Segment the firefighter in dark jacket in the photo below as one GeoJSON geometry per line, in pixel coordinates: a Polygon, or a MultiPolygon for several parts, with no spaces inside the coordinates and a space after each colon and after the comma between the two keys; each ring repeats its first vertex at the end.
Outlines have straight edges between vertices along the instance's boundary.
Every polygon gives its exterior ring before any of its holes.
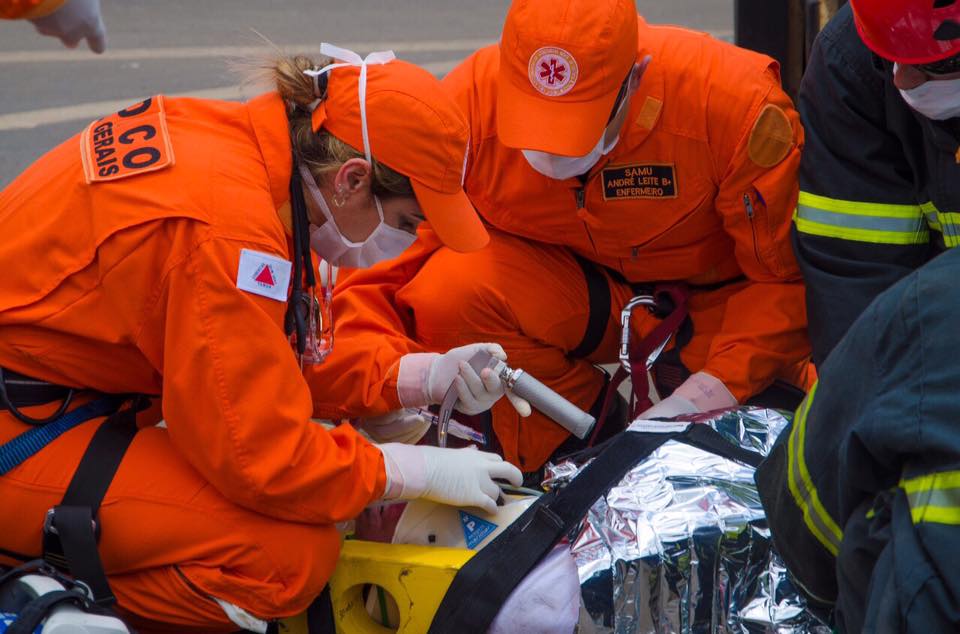
{"type": "Polygon", "coordinates": [[[960,244],[960,106],[960,3],[948,0],[852,0],[830,22],[817,39],[799,94],[799,109],[807,136],[800,172],[800,195],[795,221],[795,250],[806,282],[809,326],[814,362],[820,366],[856,318],[879,293],[945,249],[960,244]]]}
{"type": "Polygon", "coordinates": [[[822,607],[835,609],[838,632],[910,632],[935,633],[960,631],[960,357],[960,336],[956,336],[960,299],[956,284],[960,271],[960,250],[951,250],[923,266],[880,295],[854,323],[820,370],[820,378],[756,476],[775,544],[797,582],[822,607]]]}

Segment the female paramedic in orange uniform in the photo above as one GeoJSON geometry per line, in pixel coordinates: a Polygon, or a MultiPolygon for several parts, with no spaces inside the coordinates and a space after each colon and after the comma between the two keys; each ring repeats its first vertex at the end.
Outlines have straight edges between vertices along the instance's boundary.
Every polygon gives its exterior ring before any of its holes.
{"type": "MultiPolygon", "coordinates": [[[[470,254],[457,254],[425,236],[389,270],[377,268],[346,276],[334,302],[339,312],[338,335],[378,336],[378,345],[354,346],[352,358],[335,359],[354,376],[381,377],[395,355],[422,348],[440,350],[480,337],[503,343],[513,362],[581,407],[598,413],[606,381],[595,363],[617,362],[620,311],[632,296],[663,281],[689,287],[689,321],[656,365],[654,377],[665,399],[641,415],[666,417],[737,405],[768,389],[777,377],[803,387],[809,354],[804,311],[804,290],[789,240],[803,132],[796,112],[780,85],[774,60],[681,28],[649,25],[637,16],[634,0],[513,0],[498,44],[476,51],[442,81],[466,114],[472,134],[464,189],[492,231],[489,248],[470,254]],[[398,305],[396,315],[367,307],[398,305]]],[[[493,409],[492,424],[506,457],[526,471],[537,470],[552,454],[577,448],[567,431],[538,412],[522,423],[504,402],[493,409]]],[[[351,395],[368,397],[362,404],[326,404],[330,412],[346,407],[395,409],[398,391],[374,386],[351,395]]],[[[638,309],[631,329],[639,340],[661,321],[638,309]]],[[[319,379],[338,382],[346,378],[339,367],[318,367],[319,379]]],[[[781,394],[796,396],[798,391],[777,385],[781,394]]]]}
{"type": "MultiPolygon", "coordinates": [[[[78,499],[70,484],[93,437],[118,402],[102,395],[154,395],[99,507],[86,519],[96,517],[101,564],[121,610],[149,624],[168,623],[177,631],[230,629],[296,613],[318,595],[333,570],[340,542],[334,523],[353,518],[373,500],[422,497],[457,505],[494,507],[499,477],[519,485],[521,473],[496,455],[474,451],[369,443],[347,424],[328,431],[310,420],[313,408],[300,363],[319,353],[311,306],[313,269],[309,248],[336,263],[363,266],[397,255],[411,244],[422,212],[449,247],[463,252],[482,247],[489,238],[461,188],[468,133],[463,116],[432,75],[383,52],[365,58],[325,44],[321,51],[340,60],[281,59],[273,68],[277,89],[245,104],[156,96],[91,123],[82,133],[49,152],[0,194],[0,318],[0,365],[4,374],[0,418],[0,564],[46,555],[55,562],[57,546],[70,567],[91,555],[65,536],[78,499]]],[[[421,377],[424,403],[438,401],[452,384],[466,409],[481,411],[504,394],[488,369],[481,377],[463,362],[483,347],[504,359],[500,346],[477,344],[433,356],[421,377]]]]}

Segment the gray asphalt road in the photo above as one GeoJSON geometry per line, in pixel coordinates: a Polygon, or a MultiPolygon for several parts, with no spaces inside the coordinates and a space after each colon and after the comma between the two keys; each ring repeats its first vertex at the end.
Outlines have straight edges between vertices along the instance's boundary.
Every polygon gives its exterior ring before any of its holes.
{"type": "MultiPolygon", "coordinates": [[[[39,156],[81,129],[87,122],[154,93],[181,94],[237,99],[260,91],[254,86],[242,86],[243,74],[236,69],[236,60],[266,51],[263,40],[252,29],[288,51],[315,48],[324,40],[365,51],[393,48],[399,56],[424,65],[440,76],[474,49],[497,38],[509,1],[497,0],[243,0],[102,0],[109,41],[107,53],[97,57],[84,49],[66,50],[57,40],[37,35],[29,23],[0,21],[0,189],[39,156]]],[[[682,24],[730,39],[733,27],[733,0],[643,0],[638,7],[650,22],[682,24]]]]}

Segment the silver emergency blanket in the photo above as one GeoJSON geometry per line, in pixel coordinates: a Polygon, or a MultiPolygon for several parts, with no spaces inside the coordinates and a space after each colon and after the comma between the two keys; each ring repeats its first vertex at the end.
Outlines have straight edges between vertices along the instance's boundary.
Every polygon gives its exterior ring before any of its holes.
{"type": "MultiPolygon", "coordinates": [[[[774,550],[753,478],[754,469],[676,441],[668,442],[635,467],[591,508],[572,544],[579,573],[583,598],[593,629],[582,618],[580,632],[628,634],[724,634],[730,633],[829,634],[831,630],[810,612],[774,550]]],[[[710,426],[733,444],[766,455],[788,422],[777,410],[743,408],[723,414],[703,415],[689,420],[710,426]]],[[[561,486],[585,467],[574,460],[548,466],[546,486],[561,486]]]]}

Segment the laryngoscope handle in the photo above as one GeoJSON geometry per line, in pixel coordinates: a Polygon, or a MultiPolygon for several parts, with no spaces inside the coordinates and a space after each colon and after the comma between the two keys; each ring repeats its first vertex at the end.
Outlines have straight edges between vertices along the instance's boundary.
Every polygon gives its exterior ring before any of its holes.
{"type": "Polygon", "coordinates": [[[529,374],[520,369],[514,370],[501,361],[494,359],[490,364],[506,386],[519,396],[527,400],[534,407],[578,438],[584,439],[594,426],[595,418],[582,410],[562,396],[529,374]]]}
{"type": "MultiPolygon", "coordinates": [[[[568,431],[580,439],[585,439],[595,424],[595,418],[582,410],[559,394],[532,376],[520,369],[512,369],[505,363],[493,357],[487,351],[480,351],[467,362],[479,373],[485,367],[491,368],[497,375],[507,388],[526,400],[534,407],[568,431]]],[[[455,387],[451,386],[441,404],[437,429],[439,446],[445,448],[450,417],[457,400],[455,387]]]]}

